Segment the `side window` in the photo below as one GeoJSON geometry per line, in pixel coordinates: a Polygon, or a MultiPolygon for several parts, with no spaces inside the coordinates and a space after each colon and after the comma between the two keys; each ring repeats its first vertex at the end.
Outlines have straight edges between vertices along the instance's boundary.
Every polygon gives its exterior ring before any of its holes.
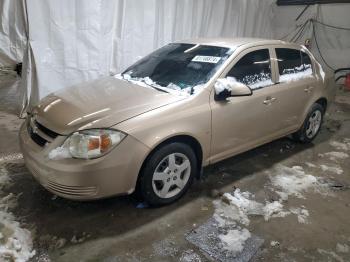
{"type": "Polygon", "coordinates": [[[311,60],[308,54],[302,51],[301,50],[302,59],[302,63],[304,67],[304,71],[305,71],[310,74],[312,74],[312,65],[311,60]]]}
{"type": "Polygon", "coordinates": [[[260,49],[262,50],[253,51],[243,56],[232,68],[228,73],[227,76],[236,78],[235,79],[239,82],[243,83],[247,85],[252,89],[258,89],[272,84],[271,73],[271,67],[269,51],[268,49],[260,49]]]}
{"type": "Polygon", "coordinates": [[[297,80],[306,76],[310,74],[310,70],[312,74],[311,61],[308,55],[304,53],[299,50],[286,48],[276,48],[276,54],[278,63],[279,73],[279,82],[288,82],[297,80]],[[303,63],[304,54],[306,55],[305,60],[306,64],[303,63]]]}

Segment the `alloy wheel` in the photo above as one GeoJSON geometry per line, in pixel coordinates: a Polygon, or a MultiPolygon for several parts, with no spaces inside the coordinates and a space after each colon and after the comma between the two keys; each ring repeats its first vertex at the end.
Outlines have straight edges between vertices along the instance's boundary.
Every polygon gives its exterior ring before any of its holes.
{"type": "Polygon", "coordinates": [[[172,153],[163,158],[159,163],[156,168],[152,178],[152,185],[154,192],[158,197],[163,198],[170,198],[175,196],[181,192],[187,184],[189,180],[191,172],[191,164],[189,158],[185,155],[181,153],[172,153]]]}
{"type": "Polygon", "coordinates": [[[306,130],[306,136],[310,139],[312,139],[318,132],[320,128],[322,120],[322,112],[318,110],[315,110],[310,116],[308,122],[306,130]]]}

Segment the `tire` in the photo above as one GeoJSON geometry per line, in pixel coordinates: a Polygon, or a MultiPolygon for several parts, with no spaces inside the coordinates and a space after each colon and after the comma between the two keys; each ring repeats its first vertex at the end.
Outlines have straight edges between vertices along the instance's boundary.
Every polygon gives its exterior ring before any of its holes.
{"type": "Polygon", "coordinates": [[[140,174],[137,187],[138,195],[151,206],[160,206],[169,204],[174,202],[184,195],[192,183],[198,172],[197,158],[192,148],[186,144],[175,142],[164,145],[151,154],[148,158],[140,174]]]}
{"type": "Polygon", "coordinates": [[[313,104],[300,130],[293,134],[293,138],[298,141],[304,143],[309,143],[316,137],[320,130],[323,122],[323,118],[325,110],[322,105],[321,105],[317,103],[313,104]]]}

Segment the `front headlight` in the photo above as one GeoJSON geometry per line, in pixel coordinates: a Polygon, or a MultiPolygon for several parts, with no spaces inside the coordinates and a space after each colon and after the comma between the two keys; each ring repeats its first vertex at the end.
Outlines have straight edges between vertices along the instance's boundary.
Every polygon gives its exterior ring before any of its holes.
{"type": "Polygon", "coordinates": [[[78,158],[89,159],[96,158],[105,154],[111,150],[123,140],[127,135],[117,130],[107,129],[92,129],[90,130],[85,130],[73,133],[65,142],[64,147],[68,149],[72,157],[78,158]]]}

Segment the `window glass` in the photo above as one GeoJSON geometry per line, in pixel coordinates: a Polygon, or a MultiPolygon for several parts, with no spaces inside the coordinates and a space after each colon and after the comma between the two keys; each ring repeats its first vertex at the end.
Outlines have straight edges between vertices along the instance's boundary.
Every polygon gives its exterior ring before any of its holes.
{"type": "Polygon", "coordinates": [[[302,61],[304,68],[304,70],[310,72],[308,73],[312,74],[312,65],[311,60],[308,54],[302,51],[301,53],[302,55],[302,61]]]}
{"type": "Polygon", "coordinates": [[[214,46],[177,43],[171,43],[155,51],[128,68],[122,75],[133,81],[143,81],[155,87],[162,87],[193,93],[208,81],[233,52],[234,50],[226,47],[214,46]]]}
{"type": "Polygon", "coordinates": [[[240,59],[232,68],[227,75],[227,76],[236,78],[235,79],[239,82],[243,83],[247,85],[252,89],[258,89],[272,84],[271,73],[271,66],[269,53],[269,49],[260,49],[262,50],[253,51],[247,54],[240,59]]]}
{"type": "Polygon", "coordinates": [[[279,76],[279,82],[288,82],[297,80],[305,77],[312,74],[311,62],[310,58],[307,54],[295,49],[281,48],[276,48],[276,53],[278,64],[280,78],[279,76]]]}

